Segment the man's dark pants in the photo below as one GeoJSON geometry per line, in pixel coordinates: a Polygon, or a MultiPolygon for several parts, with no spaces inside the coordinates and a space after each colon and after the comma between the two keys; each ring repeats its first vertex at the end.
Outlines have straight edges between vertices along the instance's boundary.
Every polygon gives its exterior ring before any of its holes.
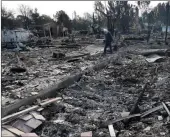
{"type": "Polygon", "coordinates": [[[107,42],[106,44],[105,42],[104,53],[105,54],[106,54],[106,50],[109,46],[110,49],[110,53],[112,54],[112,49],[111,42],[107,42]]]}

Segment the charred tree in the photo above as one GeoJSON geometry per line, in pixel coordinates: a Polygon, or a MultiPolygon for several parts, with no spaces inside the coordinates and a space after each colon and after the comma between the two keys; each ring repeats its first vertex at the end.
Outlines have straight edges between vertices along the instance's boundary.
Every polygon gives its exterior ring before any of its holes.
{"type": "Polygon", "coordinates": [[[167,44],[167,34],[168,30],[169,18],[168,19],[169,15],[169,9],[170,5],[169,7],[169,1],[166,6],[166,14],[167,12],[166,20],[167,18],[166,22],[166,26],[165,39],[165,44],[167,44]]]}

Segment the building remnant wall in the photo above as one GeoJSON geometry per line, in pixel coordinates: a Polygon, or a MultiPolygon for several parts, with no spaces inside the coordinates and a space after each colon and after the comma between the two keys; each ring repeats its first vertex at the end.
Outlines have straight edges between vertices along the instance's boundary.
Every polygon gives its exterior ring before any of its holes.
{"type": "Polygon", "coordinates": [[[44,31],[45,31],[47,36],[50,35],[49,32],[50,29],[51,35],[51,36],[55,38],[59,36],[59,30],[60,32],[59,27],[60,27],[57,23],[53,22],[45,24],[43,26],[44,31]]]}
{"type": "Polygon", "coordinates": [[[3,31],[2,29],[1,35],[2,33],[2,37],[1,41],[4,42],[12,42],[10,41],[15,42],[25,42],[29,40],[29,36],[32,35],[34,35],[28,30],[21,29],[13,30],[8,30],[4,29],[3,31]]]}

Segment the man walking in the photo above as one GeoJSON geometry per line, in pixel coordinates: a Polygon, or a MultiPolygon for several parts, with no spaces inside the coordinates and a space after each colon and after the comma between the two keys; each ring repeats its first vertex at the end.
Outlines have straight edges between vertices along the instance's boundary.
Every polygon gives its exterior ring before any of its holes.
{"type": "Polygon", "coordinates": [[[104,54],[106,54],[106,51],[109,46],[110,51],[111,55],[113,53],[112,50],[111,42],[113,41],[113,38],[110,32],[106,29],[104,29],[105,39],[105,45],[104,50],[104,54]]]}

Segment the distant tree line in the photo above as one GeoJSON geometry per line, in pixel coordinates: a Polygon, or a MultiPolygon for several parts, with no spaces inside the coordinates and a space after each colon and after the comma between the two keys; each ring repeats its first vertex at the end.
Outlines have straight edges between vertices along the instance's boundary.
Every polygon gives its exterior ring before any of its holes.
{"type": "Polygon", "coordinates": [[[6,8],[4,7],[2,7],[1,12],[1,18],[2,26],[1,24],[2,29],[5,28],[12,29],[21,27],[25,29],[27,29],[32,25],[42,25],[49,22],[53,21],[50,16],[44,15],[39,16],[41,15],[39,14],[37,9],[35,8],[34,10],[32,9],[28,6],[24,5],[20,5],[18,9],[20,14],[15,17],[14,18],[14,13],[6,8]]]}
{"type": "Polygon", "coordinates": [[[19,14],[17,17],[14,17],[14,13],[3,6],[1,10],[2,28],[6,28],[13,29],[18,27],[22,27],[26,29],[32,28],[30,27],[32,26],[36,26],[51,22],[55,22],[62,26],[67,27],[69,31],[74,30],[82,30],[93,29],[94,32],[96,28],[98,28],[107,27],[112,33],[117,29],[122,32],[125,33],[129,32],[131,28],[139,29],[136,27],[142,26],[145,24],[143,23],[153,24],[157,23],[158,24],[166,24],[170,25],[170,21],[167,21],[168,18],[170,18],[170,14],[167,13],[167,7],[168,9],[167,3],[160,3],[155,7],[153,9],[149,9],[149,7],[150,1],[136,1],[137,5],[132,5],[131,3],[130,5],[128,1],[106,1],[105,3],[100,1],[95,1],[94,6],[94,12],[93,14],[85,13],[83,17],[78,16],[75,11],[73,14],[73,18],[71,20],[69,17],[66,13],[65,11],[61,10],[62,11],[57,11],[53,17],[52,19],[50,16],[44,14],[40,15],[37,8],[33,9],[32,9],[28,6],[24,5],[20,5],[18,8],[19,14]],[[140,18],[139,14],[139,11],[142,11],[142,15],[140,18]]]}
{"type": "MultiPolygon", "coordinates": [[[[167,9],[168,7],[166,6],[170,6],[166,3],[159,3],[157,6],[152,9],[149,13],[146,11],[144,12],[142,16],[143,22],[147,22],[147,17],[151,18],[150,19],[150,23],[154,24],[156,23],[160,23],[165,25],[167,22],[167,18],[170,18],[170,14],[169,13],[167,17],[167,9]]],[[[168,25],[170,25],[170,22],[168,22],[168,25]]]]}
{"type": "Polygon", "coordinates": [[[1,18],[2,26],[1,24],[2,29],[6,28],[8,29],[21,28],[28,29],[33,27],[31,26],[35,26],[35,28],[38,28],[38,26],[48,23],[53,22],[55,22],[62,26],[66,27],[70,31],[72,30],[70,29],[79,30],[86,30],[91,24],[91,16],[89,13],[85,13],[84,16],[85,17],[80,17],[75,13],[76,16],[75,16],[73,20],[71,20],[65,11],[61,10],[56,12],[55,15],[54,14],[52,19],[50,16],[44,14],[40,15],[37,8],[33,9],[26,5],[20,5],[18,8],[19,14],[16,18],[14,15],[14,12],[13,12],[5,7],[2,6],[1,13],[1,18]]]}

